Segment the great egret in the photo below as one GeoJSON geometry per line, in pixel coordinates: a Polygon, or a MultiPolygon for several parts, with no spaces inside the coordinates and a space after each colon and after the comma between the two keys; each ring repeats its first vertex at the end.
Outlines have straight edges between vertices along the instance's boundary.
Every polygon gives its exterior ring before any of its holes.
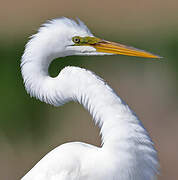
{"type": "Polygon", "coordinates": [[[37,34],[33,35],[27,44],[21,62],[21,70],[27,92],[32,96],[40,100],[55,106],[59,106],[69,101],[76,101],[82,104],[90,113],[95,121],[101,129],[102,141],[101,147],[98,147],[80,142],[73,142],[64,144],[54,149],[38,162],[21,180],[150,180],[154,179],[158,171],[158,166],[157,153],[154,148],[153,143],[148,134],[134,113],[130,109],[110,87],[99,77],[90,71],[77,67],[66,67],[61,71],[57,77],[53,78],[48,75],[48,68],[52,60],[58,57],[77,55],[108,55],[119,54],[152,58],[159,58],[159,56],[154,55],[145,51],[97,38],[93,35],[84,23],[80,20],[76,21],[64,17],[52,20],[45,24],[38,30],[37,34]]]}

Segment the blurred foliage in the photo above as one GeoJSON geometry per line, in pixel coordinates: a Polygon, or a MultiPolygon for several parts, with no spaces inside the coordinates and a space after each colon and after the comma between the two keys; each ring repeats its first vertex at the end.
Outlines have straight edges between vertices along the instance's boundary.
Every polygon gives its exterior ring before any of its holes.
{"type": "Polygon", "coordinates": [[[171,66],[172,64],[173,72],[175,72],[175,79],[177,83],[176,84],[177,88],[178,86],[178,34],[174,35],[168,40],[166,48],[167,49],[167,53],[170,58],[171,60],[172,58],[171,66]]]}
{"type": "Polygon", "coordinates": [[[1,97],[0,110],[0,132],[4,134],[8,138],[10,142],[15,142],[16,140],[20,140],[31,136],[34,140],[40,138],[40,135],[44,135],[43,129],[47,126],[43,126],[45,123],[43,119],[45,115],[44,110],[44,105],[38,101],[30,98],[27,95],[25,90],[23,84],[20,71],[20,61],[21,57],[24,47],[24,40],[20,40],[22,41],[10,42],[2,43],[0,46],[1,72],[0,70],[1,83],[2,82],[0,90],[1,97]],[[40,133],[39,130],[39,126],[40,128],[40,133]]]}
{"type": "MultiPolygon", "coordinates": [[[[1,85],[0,92],[1,96],[0,111],[0,132],[9,139],[10,142],[14,142],[30,138],[37,141],[42,137],[44,138],[46,134],[47,123],[46,119],[46,108],[49,106],[28,96],[24,88],[20,70],[20,62],[21,56],[23,52],[26,40],[21,39],[11,42],[0,43],[0,49],[1,71],[0,69],[1,85]]],[[[172,67],[172,71],[175,76],[175,78],[178,83],[178,39],[176,34],[162,44],[160,44],[160,52],[164,52],[163,54],[167,56],[166,60],[167,59],[171,59],[170,63],[172,67]]],[[[68,65],[81,66],[82,63],[84,63],[83,59],[88,57],[79,57],[75,56],[68,58],[63,58],[55,60],[50,67],[50,73],[53,77],[57,75],[62,68],[68,65]]],[[[92,67],[93,62],[90,62],[92,67]]]]}

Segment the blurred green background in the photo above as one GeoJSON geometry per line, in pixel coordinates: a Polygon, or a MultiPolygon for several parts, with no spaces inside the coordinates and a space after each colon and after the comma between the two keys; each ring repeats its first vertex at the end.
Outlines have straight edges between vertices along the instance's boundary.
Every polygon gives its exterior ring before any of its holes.
{"type": "Polygon", "coordinates": [[[89,114],[81,105],[74,103],[69,103],[61,107],[56,108],[29,97],[24,88],[20,70],[20,59],[29,36],[37,31],[39,26],[48,19],[64,16],[72,18],[78,17],[85,22],[94,34],[105,39],[119,42],[152,52],[161,55],[165,59],[157,60],[120,56],[106,57],[69,57],[54,61],[50,68],[50,74],[55,77],[63,67],[67,65],[73,65],[83,67],[92,70],[105,79],[115,90],[132,108],[140,118],[152,137],[159,154],[161,166],[160,180],[176,180],[178,177],[178,154],[178,55],[178,1],[176,0],[150,0],[119,1],[110,0],[96,1],[92,0],[88,1],[79,0],[77,1],[55,0],[51,1],[47,0],[15,1],[1,1],[0,14],[1,27],[0,32],[0,73],[1,83],[0,92],[1,96],[0,101],[0,179],[5,180],[12,180],[19,179],[48,152],[57,146],[65,142],[72,141],[84,141],[96,145],[100,145],[99,130],[94,126],[89,114]]]}

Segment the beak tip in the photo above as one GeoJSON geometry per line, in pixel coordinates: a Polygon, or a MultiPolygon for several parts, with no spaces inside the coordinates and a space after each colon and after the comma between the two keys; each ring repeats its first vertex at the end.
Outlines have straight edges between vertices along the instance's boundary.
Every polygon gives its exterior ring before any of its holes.
{"type": "Polygon", "coordinates": [[[154,55],[153,59],[154,58],[159,59],[165,58],[163,57],[158,55],[154,55]]]}

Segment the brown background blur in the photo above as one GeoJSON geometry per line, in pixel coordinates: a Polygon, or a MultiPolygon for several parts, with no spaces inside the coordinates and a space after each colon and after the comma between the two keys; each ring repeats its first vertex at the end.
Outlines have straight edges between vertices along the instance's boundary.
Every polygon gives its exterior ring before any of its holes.
{"type": "Polygon", "coordinates": [[[86,68],[95,72],[106,80],[125,101],[129,104],[139,117],[150,134],[154,142],[159,154],[161,169],[159,180],[178,180],[178,92],[178,9],[178,0],[172,0],[108,0],[97,1],[91,0],[87,1],[81,0],[70,1],[64,0],[55,0],[51,1],[47,0],[29,1],[20,0],[12,1],[8,0],[4,1],[0,0],[0,5],[0,73],[1,83],[0,92],[1,96],[0,105],[0,180],[14,180],[19,179],[28,171],[48,152],[57,146],[65,142],[72,141],[82,141],[97,145],[100,145],[99,131],[93,124],[89,114],[81,105],[74,103],[69,103],[61,107],[57,108],[47,105],[29,97],[26,93],[23,84],[20,72],[20,59],[29,36],[36,32],[37,28],[48,19],[64,16],[72,18],[78,17],[85,22],[94,34],[105,39],[123,43],[161,55],[165,59],[157,60],[120,56],[106,57],[70,57],[57,60],[51,65],[50,70],[51,75],[56,76],[60,69],[67,65],[74,65],[86,68]]]}

